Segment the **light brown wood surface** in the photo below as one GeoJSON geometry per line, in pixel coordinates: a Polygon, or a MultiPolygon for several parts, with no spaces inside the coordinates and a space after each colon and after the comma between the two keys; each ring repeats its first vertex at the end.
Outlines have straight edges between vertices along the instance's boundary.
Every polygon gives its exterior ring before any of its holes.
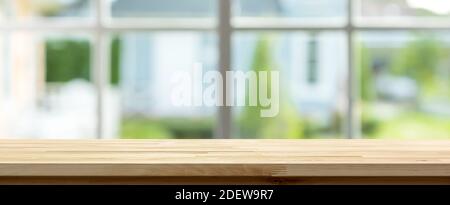
{"type": "Polygon", "coordinates": [[[130,140],[52,141],[46,140],[38,141],[0,140],[0,177],[450,177],[450,141],[392,141],[370,140],[130,140]]]}

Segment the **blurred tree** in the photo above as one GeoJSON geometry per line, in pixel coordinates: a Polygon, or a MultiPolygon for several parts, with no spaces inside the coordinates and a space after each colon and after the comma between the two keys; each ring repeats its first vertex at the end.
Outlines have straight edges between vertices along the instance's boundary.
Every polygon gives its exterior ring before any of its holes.
{"type": "MultiPolygon", "coordinates": [[[[47,40],[46,45],[46,76],[47,82],[66,82],[75,79],[81,79],[90,80],[90,46],[88,41],[80,40],[53,39],[51,40],[47,40]]],[[[110,56],[111,56],[110,63],[111,68],[110,77],[110,81],[112,85],[118,85],[120,78],[120,56],[121,42],[119,37],[112,38],[110,56]]]]}
{"type": "Polygon", "coordinates": [[[58,14],[64,7],[64,5],[61,1],[53,0],[28,0],[28,2],[21,0],[17,1],[23,3],[21,4],[26,4],[30,3],[32,5],[30,5],[33,10],[34,11],[38,12],[40,15],[47,16],[54,16],[58,14]]]}
{"type": "Polygon", "coordinates": [[[359,52],[356,52],[356,65],[358,65],[357,74],[359,77],[360,88],[361,108],[365,111],[361,113],[361,126],[362,132],[365,136],[370,138],[373,137],[379,127],[379,120],[373,117],[374,116],[371,109],[371,103],[376,99],[375,78],[374,57],[373,57],[370,49],[369,49],[361,42],[356,47],[359,52]]]}
{"type": "Polygon", "coordinates": [[[25,8],[36,13],[41,16],[51,17],[58,16],[63,16],[70,10],[80,10],[86,7],[90,4],[90,0],[16,0],[19,7],[25,8]]]}
{"type": "MultiPolygon", "coordinates": [[[[447,129],[442,126],[443,119],[431,117],[430,113],[426,113],[421,110],[415,110],[411,107],[394,115],[384,118],[377,108],[376,97],[374,85],[377,64],[376,59],[382,59],[386,57],[389,59],[385,68],[377,71],[384,71],[385,74],[395,75],[401,77],[407,77],[415,81],[420,90],[416,105],[420,104],[424,98],[436,93],[443,81],[440,79],[439,70],[443,68],[447,69],[449,65],[447,60],[449,55],[444,43],[432,36],[426,35],[416,35],[413,40],[407,42],[406,45],[399,49],[393,47],[381,49],[372,48],[368,49],[361,44],[359,50],[358,62],[361,81],[362,114],[361,118],[362,122],[362,130],[365,136],[371,138],[383,138],[387,137],[404,138],[408,138],[412,136],[421,135],[413,133],[439,133],[434,136],[443,136],[447,129]]],[[[402,108],[400,105],[395,108],[400,111],[402,108]]],[[[438,93],[439,98],[442,97],[442,93],[438,93]]],[[[417,109],[421,107],[416,106],[417,109]]]]}
{"type": "Polygon", "coordinates": [[[376,96],[374,85],[374,78],[373,74],[374,71],[372,67],[372,61],[369,49],[367,49],[363,43],[360,43],[357,48],[360,51],[357,54],[356,61],[357,59],[356,65],[359,65],[358,74],[360,77],[360,91],[361,99],[364,101],[373,101],[376,96]]]}
{"type": "Polygon", "coordinates": [[[407,76],[415,80],[420,87],[420,91],[422,96],[427,95],[427,93],[432,92],[436,87],[436,75],[440,60],[444,53],[444,49],[441,42],[433,37],[429,36],[419,35],[417,40],[409,42],[406,47],[400,50],[399,54],[395,56],[392,69],[393,74],[403,76],[407,76]]]}
{"type": "MultiPolygon", "coordinates": [[[[261,127],[270,119],[263,120],[260,116],[261,107],[258,102],[258,106],[246,106],[242,113],[240,117],[239,123],[240,127],[240,135],[249,138],[260,138],[262,133],[261,132],[261,127]]],[[[265,36],[258,40],[254,53],[252,66],[251,67],[253,71],[268,71],[273,64],[271,57],[268,38],[265,36]]],[[[259,88],[257,88],[256,95],[259,100],[259,88]]],[[[249,94],[250,93],[246,92],[246,99],[249,99],[249,94]]],[[[271,81],[266,81],[269,83],[271,81]]],[[[245,89],[248,90],[248,87],[245,89]]],[[[270,90],[270,87],[267,88],[270,90]]]]}
{"type": "MultiPolygon", "coordinates": [[[[280,112],[276,117],[270,118],[262,118],[260,115],[260,111],[265,108],[258,103],[258,106],[246,106],[239,117],[240,132],[240,136],[247,138],[298,138],[302,137],[302,123],[297,114],[297,111],[284,96],[285,93],[280,91],[280,112]]],[[[252,71],[257,72],[266,71],[270,72],[276,66],[272,58],[270,37],[265,35],[260,37],[255,48],[252,66],[251,65],[252,71]]],[[[267,89],[270,93],[271,87],[271,80],[267,80],[267,89]]],[[[257,88],[257,99],[259,99],[259,86],[257,88]]],[[[246,91],[246,99],[249,99],[249,93],[246,91]]],[[[259,79],[258,80],[258,85],[259,85],[259,79]]]]}

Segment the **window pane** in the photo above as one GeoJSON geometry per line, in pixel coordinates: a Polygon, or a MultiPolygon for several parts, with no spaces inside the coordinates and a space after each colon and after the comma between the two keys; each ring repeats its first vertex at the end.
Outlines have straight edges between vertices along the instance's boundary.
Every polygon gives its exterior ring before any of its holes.
{"type": "MultiPolygon", "coordinates": [[[[113,37],[111,47],[111,68],[110,85],[106,93],[105,132],[108,137],[131,138],[153,138],[157,139],[176,138],[212,138],[214,126],[216,107],[196,106],[180,106],[175,104],[172,99],[172,95],[177,84],[174,84],[174,76],[181,74],[189,74],[195,63],[202,63],[205,71],[217,69],[216,39],[212,33],[196,32],[156,32],[154,33],[125,33],[113,37]]],[[[189,97],[202,97],[201,93],[193,94],[192,90],[187,90],[189,97]]],[[[200,78],[191,82],[202,82],[200,78]]]]}
{"type": "Polygon", "coordinates": [[[0,32],[0,138],[4,136],[4,132],[6,123],[6,116],[2,113],[6,113],[6,108],[4,105],[5,102],[4,99],[6,96],[8,83],[7,72],[7,68],[6,70],[7,63],[6,58],[7,60],[6,51],[6,46],[5,42],[7,42],[4,35],[0,32]]]}
{"type": "Polygon", "coordinates": [[[11,12],[15,18],[20,21],[25,21],[45,19],[57,19],[80,18],[85,18],[93,16],[93,0],[17,0],[13,0],[12,7],[13,11],[11,12]]]}
{"type": "MultiPolygon", "coordinates": [[[[337,32],[310,32],[270,33],[242,32],[234,35],[234,45],[233,54],[234,68],[239,71],[279,71],[280,79],[279,83],[280,87],[279,112],[274,118],[261,118],[262,106],[247,106],[234,109],[234,123],[240,138],[343,138],[342,129],[344,125],[346,97],[345,93],[346,59],[346,45],[343,33],[337,32]]],[[[246,99],[249,92],[248,86],[238,87],[239,95],[246,99]]],[[[269,87],[274,86],[272,81],[269,87]]]]}
{"type": "Polygon", "coordinates": [[[51,34],[43,35],[27,32],[13,32],[7,40],[8,44],[7,66],[1,67],[0,76],[2,77],[0,101],[0,125],[0,135],[12,138],[32,138],[79,139],[94,138],[96,134],[96,93],[95,86],[91,83],[90,54],[90,40],[85,36],[75,36],[64,34],[51,34]]]}
{"type": "Polygon", "coordinates": [[[216,12],[216,0],[111,0],[110,11],[112,17],[123,18],[137,18],[160,17],[179,17],[177,18],[186,17],[192,18],[203,17],[211,17],[215,16],[216,12]]]}
{"type": "Polygon", "coordinates": [[[311,22],[318,23],[318,22],[343,24],[345,21],[347,6],[346,0],[316,0],[312,1],[308,0],[234,0],[233,11],[235,16],[239,17],[238,20],[244,20],[247,18],[259,18],[259,20],[266,21],[272,19],[276,19],[285,21],[290,20],[300,23],[311,22]]]}
{"type": "Polygon", "coordinates": [[[424,139],[445,138],[450,138],[450,44],[449,33],[421,32],[364,32],[359,34],[359,66],[361,89],[362,133],[365,138],[394,138],[407,139],[420,138],[424,139]]]}
{"type": "Polygon", "coordinates": [[[450,1],[440,0],[367,0],[356,0],[357,23],[378,24],[411,24],[413,25],[419,23],[418,21],[425,22],[432,24],[436,24],[443,23],[448,25],[448,21],[450,20],[450,1]]]}
{"type": "Polygon", "coordinates": [[[4,20],[6,16],[6,10],[5,5],[6,7],[5,0],[0,0],[0,24],[3,20],[4,22],[4,20]]]}

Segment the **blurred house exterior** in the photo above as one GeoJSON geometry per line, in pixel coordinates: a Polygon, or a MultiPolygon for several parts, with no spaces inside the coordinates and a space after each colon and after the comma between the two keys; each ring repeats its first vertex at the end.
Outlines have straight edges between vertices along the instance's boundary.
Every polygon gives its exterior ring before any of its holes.
{"type": "Polygon", "coordinates": [[[362,0],[364,4],[365,5],[361,7],[361,13],[362,13],[367,17],[379,17],[380,14],[385,14],[391,16],[410,16],[415,14],[415,10],[413,9],[409,6],[407,1],[403,0],[377,0],[382,2],[384,3],[381,3],[373,0],[367,1],[362,0]]]}
{"type": "MultiPolygon", "coordinates": [[[[217,69],[213,58],[205,58],[206,50],[211,50],[210,42],[203,40],[210,38],[208,33],[155,35],[149,38],[149,35],[133,33],[121,35],[123,50],[121,72],[122,80],[121,87],[123,99],[134,99],[122,101],[122,107],[125,114],[135,113],[151,117],[160,116],[199,116],[206,115],[215,109],[208,108],[198,109],[175,109],[170,104],[169,99],[161,96],[170,96],[170,84],[165,83],[174,71],[187,69],[196,62],[202,62],[206,68],[217,69]]],[[[345,48],[345,38],[340,35],[296,33],[282,43],[278,49],[283,53],[277,60],[282,71],[291,83],[287,84],[294,93],[293,99],[300,111],[325,123],[330,122],[336,109],[336,102],[345,100],[340,98],[345,90],[341,77],[345,76],[345,52],[335,52],[326,48],[345,48]],[[304,76],[309,76],[308,71],[313,73],[314,82],[304,76]],[[333,62],[342,62],[335,66],[333,62]]],[[[271,0],[245,0],[240,3],[238,8],[244,15],[257,16],[292,17],[298,18],[323,16],[324,13],[331,16],[338,16],[345,11],[337,9],[323,11],[316,8],[341,8],[342,1],[328,0],[313,1],[271,0]],[[301,8],[304,13],[298,14],[297,8],[301,8]]],[[[151,17],[156,14],[183,14],[183,11],[194,11],[204,16],[212,15],[210,9],[211,5],[201,3],[213,1],[191,0],[174,3],[173,1],[135,0],[131,3],[125,0],[115,0],[112,5],[112,16],[123,17],[151,17]]],[[[234,63],[234,69],[249,69],[253,60],[253,53],[259,37],[255,36],[237,38],[235,42],[234,56],[247,56],[234,63]]]]}
{"type": "Polygon", "coordinates": [[[430,17],[435,16],[445,16],[449,14],[450,10],[449,6],[443,1],[434,1],[430,3],[426,1],[419,3],[422,0],[358,0],[357,2],[359,6],[361,15],[362,13],[364,17],[380,17],[381,15],[392,18],[393,17],[403,17],[407,16],[411,17],[416,16],[422,17],[426,16],[430,17]],[[436,8],[440,6],[439,10],[436,8]]]}

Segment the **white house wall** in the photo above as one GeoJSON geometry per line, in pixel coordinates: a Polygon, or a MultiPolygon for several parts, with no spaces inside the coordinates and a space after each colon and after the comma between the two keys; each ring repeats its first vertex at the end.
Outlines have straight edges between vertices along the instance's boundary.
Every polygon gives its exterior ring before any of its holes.
{"type": "Polygon", "coordinates": [[[175,116],[196,116],[208,114],[212,110],[202,107],[174,107],[171,102],[170,94],[172,89],[171,79],[175,72],[183,72],[191,70],[196,62],[204,63],[204,70],[211,69],[218,69],[211,67],[210,59],[205,61],[204,36],[194,33],[179,32],[181,33],[131,34],[126,34],[123,38],[121,73],[122,79],[121,85],[122,91],[122,102],[124,114],[137,114],[151,117],[164,116],[168,117],[175,116]]]}

